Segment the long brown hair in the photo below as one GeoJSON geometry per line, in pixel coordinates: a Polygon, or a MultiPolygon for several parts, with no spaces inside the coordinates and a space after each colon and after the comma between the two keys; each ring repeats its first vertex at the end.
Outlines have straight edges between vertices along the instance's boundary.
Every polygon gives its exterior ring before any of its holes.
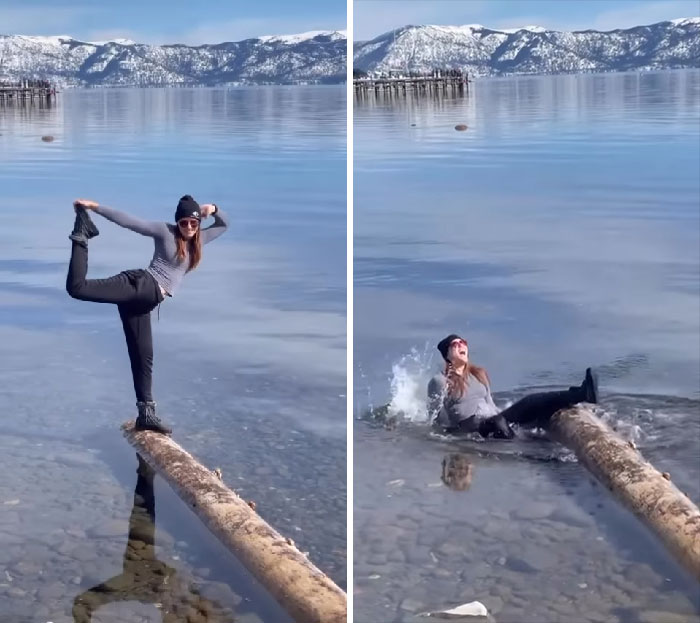
{"type": "Polygon", "coordinates": [[[200,262],[202,256],[201,227],[198,227],[193,237],[189,240],[185,240],[181,234],[179,226],[176,224],[176,233],[175,237],[176,245],[176,257],[182,261],[185,257],[189,257],[189,265],[186,272],[190,272],[196,268],[200,262]]]}
{"type": "Polygon", "coordinates": [[[466,364],[461,374],[456,371],[452,363],[447,361],[444,373],[447,379],[447,392],[450,397],[459,398],[465,394],[469,385],[468,378],[470,374],[474,376],[480,382],[489,389],[490,385],[490,379],[485,368],[469,363],[466,364]]]}

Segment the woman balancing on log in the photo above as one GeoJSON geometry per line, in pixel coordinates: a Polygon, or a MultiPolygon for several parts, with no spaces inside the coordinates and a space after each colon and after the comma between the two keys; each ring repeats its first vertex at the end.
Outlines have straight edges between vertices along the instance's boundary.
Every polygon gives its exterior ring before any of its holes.
{"type": "Polygon", "coordinates": [[[468,345],[466,340],[452,333],[438,343],[437,348],[446,362],[445,370],[431,379],[428,386],[429,412],[434,419],[433,423],[452,433],[478,433],[484,437],[492,436],[497,438],[510,439],[516,436],[509,424],[513,423],[533,427],[543,427],[551,416],[561,409],[570,407],[580,402],[597,403],[598,395],[596,374],[588,367],[582,384],[563,391],[542,392],[528,395],[501,412],[494,403],[490,391],[490,379],[485,369],[470,362],[468,345]]]}
{"type": "Polygon", "coordinates": [[[75,299],[117,305],[126,339],[138,409],[138,416],[134,425],[137,430],[150,430],[165,434],[173,432],[156,415],[152,392],[153,349],[150,313],[167,297],[173,297],[185,274],[198,267],[202,256],[202,246],[220,236],[228,226],[226,215],[214,204],[199,205],[189,194],[180,199],[175,212],[175,223],[145,221],[89,200],[78,199],[73,203],[76,215],[73,230],[69,237],[73,241],[66,285],[67,293],[75,299]],[[153,258],[147,269],[127,270],[106,279],[87,279],[88,257],[88,240],[100,234],[88,213],[89,209],[118,225],[145,236],[153,238],[155,247],[153,258]],[[214,221],[210,227],[201,228],[201,220],[213,215],[214,221]]]}

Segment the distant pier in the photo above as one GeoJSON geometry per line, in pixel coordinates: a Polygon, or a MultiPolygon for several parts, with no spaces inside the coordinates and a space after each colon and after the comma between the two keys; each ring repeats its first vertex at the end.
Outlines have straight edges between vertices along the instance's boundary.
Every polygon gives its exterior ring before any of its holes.
{"type": "Polygon", "coordinates": [[[385,93],[394,94],[405,94],[409,92],[431,94],[452,91],[467,93],[471,81],[466,73],[458,70],[437,70],[428,74],[414,75],[416,74],[403,75],[375,76],[369,75],[355,76],[353,80],[354,89],[356,96],[385,93]]]}
{"type": "Polygon", "coordinates": [[[47,81],[23,79],[16,82],[6,82],[0,81],[0,103],[8,103],[15,102],[25,104],[39,103],[41,105],[50,104],[55,100],[57,92],[55,85],[47,81]]]}

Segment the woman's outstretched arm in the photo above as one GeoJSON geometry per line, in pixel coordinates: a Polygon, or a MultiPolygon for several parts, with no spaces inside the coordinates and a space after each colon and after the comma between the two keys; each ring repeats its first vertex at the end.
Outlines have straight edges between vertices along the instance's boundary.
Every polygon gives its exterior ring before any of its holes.
{"type": "Polygon", "coordinates": [[[228,226],[228,217],[222,210],[213,204],[207,204],[206,206],[202,206],[203,216],[207,216],[212,215],[214,219],[214,223],[208,227],[201,229],[201,240],[204,245],[218,237],[225,232],[228,226]]]}
{"type": "Polygon", "coordinates": [[[154,237],[162,236],[168,232],[166,223],[154,221],[147,221],[114,209],[103,206],[94,201],[84,200],[78,200],[74,203],[85,208],[93,211],[118,225],[145,236],[154,237]]]}

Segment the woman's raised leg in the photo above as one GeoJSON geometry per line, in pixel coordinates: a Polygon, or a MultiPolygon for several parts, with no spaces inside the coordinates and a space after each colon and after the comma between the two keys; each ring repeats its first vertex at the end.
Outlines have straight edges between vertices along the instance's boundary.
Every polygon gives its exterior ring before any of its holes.
{"type": "Polygon", "coordinates": [[[580,386],[576,386],[563,391],[543,392],[528,395],[500,413],[508,422],[536,426],[544,426],[551,416],[558,411],[581,402],[598,403],[597,376],[588,367],[584,381],[580,386]]]}
{"type": "Polygon", "coordinates": [[[88,261],[88,253],[87,244],[73,241],[71,257],[66,282],[66,290],[71,297],[79,300],[102,303],[122,304],[132,301],[137,293],[133,283],[129,280],[128,276],[122,273],[105,279],[87,279],[88,261]]]}

